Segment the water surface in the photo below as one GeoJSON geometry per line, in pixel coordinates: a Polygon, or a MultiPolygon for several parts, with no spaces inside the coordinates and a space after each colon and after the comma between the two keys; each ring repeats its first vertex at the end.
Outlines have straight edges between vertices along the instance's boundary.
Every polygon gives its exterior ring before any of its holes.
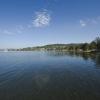
{"type": "Polygon", "coordinates": [[[0,52],[0,100],[100,100],[100,55],[98,54],[76,54],[72,53],[62,52],[49,51],[49,52],[5,52],[0,52]]]}

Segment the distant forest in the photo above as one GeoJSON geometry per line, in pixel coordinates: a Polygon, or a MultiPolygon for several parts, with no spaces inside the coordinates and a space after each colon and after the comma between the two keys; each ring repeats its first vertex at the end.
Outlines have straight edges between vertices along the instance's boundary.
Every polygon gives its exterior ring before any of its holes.
{"type": "MultiPolygon", "coordinates": [[[[100,52],[100,37],[95,38],[91,43],[78,43],[64,44],[52,44],[43,46],[31,47],[24,48],[20,49],[17,49],[17,51],[27,51],[42,50],[54,50],[67,51],[82,52],[100,52]]],[[[10,48],[9,51],[11,50],[10,48]]],[[[12,50],[14,50],[13,48],[12,50]]]]}

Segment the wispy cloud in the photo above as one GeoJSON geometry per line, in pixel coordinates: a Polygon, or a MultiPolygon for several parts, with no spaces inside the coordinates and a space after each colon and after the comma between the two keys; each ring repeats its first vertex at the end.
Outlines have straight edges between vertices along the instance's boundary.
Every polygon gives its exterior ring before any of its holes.
{"type": "Polygon", "coordinates": [[[2,34],[9,35],[13,35],[23,33],[25,28],[21,25],[16,25],[18,26],[14,26],[16,27],[12,29],[14,30],[10,29],[0,29],[0,33],[2,34]]]}
{"type": "Polygon", "coordinates": [[[80,24],[83,28],[84,27],[86,26],[86,22],[82,20],[80,20],[80,24]]]}
{"type": "Polygon", "coordinates": [[[26,25],[16,25],[15,28],[11,29],[3,29],[1,30],[0,28],[0,33],[8,35],[12,35],[24,33],[26,31],[28,31],[34,27],[32,26],[37,27],[45,27],[49,25],[51,20],[51,17],[49,11],[45,9],[41,10],[43,11],[35,12],[35,16],[33,16],[33,18],[32,23],[30,23],[26,25]]]}
{"type": "Polygon", "coordinates": [[[15,33],[8,30],[3,30],[2,32],[3,34],[12,35],[15,33]]]}
{"type": "Polygon", "coordinates": [[[32,22],[34,27],[44,27],[49,25],[51,20],[51,17],[48,11],[48,10],[45,9],[41,11],[35,13],[35,16],[33,16],[33,22],[32,22]]]}
{"type": "Polygon", "coordinates": [[[95,25],[100,24],[100,16],[93,18],[82,19],[79,21],[81,26],[83,27],[91,25],[95,25]]]}

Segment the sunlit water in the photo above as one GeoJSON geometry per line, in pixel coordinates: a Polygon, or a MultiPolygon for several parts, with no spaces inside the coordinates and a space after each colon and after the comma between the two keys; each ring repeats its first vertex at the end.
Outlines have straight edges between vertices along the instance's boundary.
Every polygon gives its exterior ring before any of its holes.
{"type": "Polygon", "coordinates": [[[0,52],[0,100],[100,100],[100,55],[98,54],[90,54],[92,55],[86,54],[77,54],[62,52],[57,52],[51,51],[53,52],[0,52]]]}

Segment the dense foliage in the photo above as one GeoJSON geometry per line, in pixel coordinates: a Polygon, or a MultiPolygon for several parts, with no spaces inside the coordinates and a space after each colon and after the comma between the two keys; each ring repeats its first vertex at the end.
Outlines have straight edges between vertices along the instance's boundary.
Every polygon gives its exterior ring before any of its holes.
{"type": "Polygon", "coordinates": [[[20,49],[17,50],[26,51],[40,50],[62,50],[69,51],[82,52],[95,52],[100,51],[100,37],[97,37],[95,40],[90,43],[80,43],[76,44],[78,43],[74,44],[53,44],[42,46],[35,47],[31,47],[20,49]]]}

